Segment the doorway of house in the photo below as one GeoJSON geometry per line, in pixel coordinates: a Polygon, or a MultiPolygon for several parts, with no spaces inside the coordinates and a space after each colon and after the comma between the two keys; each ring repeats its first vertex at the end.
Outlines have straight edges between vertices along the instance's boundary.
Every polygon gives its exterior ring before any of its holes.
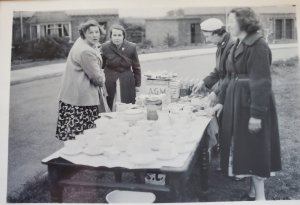
{"type": "Polygon", "coordinates": [[[191,44],[200,43],[201,41],[201,37],[200,24],[198,23],[192,23],[190,29],[191,33],[190,31],[191,35],[191,44]]]}
{"type": "Polygon", "coordinates": [[[276,32],[275,35],[276,39],[282,39],[283,35],[282,37],[283,31],[283,20],[281,19],[276,19],[275,24],[276,29],[275,32],[276,32]]]}

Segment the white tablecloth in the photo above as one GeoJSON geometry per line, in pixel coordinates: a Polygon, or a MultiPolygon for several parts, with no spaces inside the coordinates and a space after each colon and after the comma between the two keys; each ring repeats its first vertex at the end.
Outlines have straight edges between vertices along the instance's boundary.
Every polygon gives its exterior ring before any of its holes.
{"type": "MultiPolygon", "coordinates": [[[[94,156],[90,156],[84,153],[82,153],[75,155],[67,155],[62,153],[61,149],[52,154],[46,158],[41,161],[46,163],[53,159],[60,157],[65,159],[75,164],[81,165],[85,165],[93,167],[102,167],[102,166],[110,168],[117,167],[121,167],[131,169],[165,169],[172,168],[185,169],[189,163],[196,149],[202,138],[204,132],[210,122],[213,122],[211,117],[201,116],[197,116],[192,121],[188,122],[182,127],[174,125],[172,128],[177,132],[178,130],[179,135],[185,133],[183,129],[188,129],[190,134],[194,136],[194,142],[185,143],[183,142],[169,142],[176,147],[181,146],[185,146],[185,144],[189,144],[192,148],[189,152],[182,154],[178,154],[174,159],[165,160],[159,159],[160,150],[150,152],[155,158],[155,160],[149,160],[149,163],[135,163],[132,159],[133,156],[126,152],[122,152],[117,155],[110,155],[106,153],[100,155],[94,156]]],[[[134,154],[143,156],[143,153],[138,153],[134,154]]],[[[183,138],[186,138],[190,136],[179,136],[183,138]]],[[[211,126],[211,129],[216,129],[215,126],[211,126]]],[[[210,131],[211,133],[215,133],[215,131],[210,131]]],[[[116,129],[119,126],[115,125],[116,129]]],[[[176,120],[182,120],[181,118],[176,120]]],[[[212,143],[214,143],[214,139],[212,143]]],[[[144,160],[147,161],[147,159],[144,160]]]]}

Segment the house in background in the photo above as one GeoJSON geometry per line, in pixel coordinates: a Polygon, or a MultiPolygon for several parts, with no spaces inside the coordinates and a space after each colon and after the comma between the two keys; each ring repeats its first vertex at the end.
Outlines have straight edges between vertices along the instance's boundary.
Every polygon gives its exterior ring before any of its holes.
{"type": "MultiPolygon", "coordinates": [[[[100,25],[106,30],[113,24],[119,22],[119,17],[117,9],[106,9],[101,10],[97,9],[98,10],[79,10],[57,11],[38,12],[24,11],[18,11],[14,12],[13,23],[13,44],[19,42],[30,40],[38,39],[42,37],[51,36],[68,37],[72,41],[76,40],[79,36],[78,28],[80,24],[90,18],[97,20],[100,25]]],[[[107,31],[106,34],[102,36],[102,41],[106,40],[109,35],[107,31]]]]}
{"type": "Polygon", "coordinates": [[[146,19],[145,25],[146,23],[145,30],[146,31],[145,38],[151,41],[154,47],[164,45],[168,38],[174,38],[176,45],[183,45],[196,44],[201,42],[201,38],[200,25],[201,19],[198,17],[185,17],[187,16],[178,17],[173,17],[149,18],[146,19]]]}
{"type": "MultiPolygon", "coordinates": [[[[200,26],[201,22],[209,18],[218,18],[223,21],[226,26],[228,12],[232,9],[228,7],[198,7],[196,8],[185,8],[180,12],[179,16],[171,16],[159,18],[150,18],[146,19],[146,39],[151,40],[154,46],[161,46],[164,44],[164,40],[169,35],[175,36],[176,45],[188,45],[201,43],[205,42],[205,40],[201,33],[200,26]]],[[[270,6],[266,7],[252,7],[258,15],[262,28],[260,32],[263,34],[267,41],[271,43],[286,42],[294,42],[297,40],[296,25],[296,10],[295,6],[270,6]]]]}

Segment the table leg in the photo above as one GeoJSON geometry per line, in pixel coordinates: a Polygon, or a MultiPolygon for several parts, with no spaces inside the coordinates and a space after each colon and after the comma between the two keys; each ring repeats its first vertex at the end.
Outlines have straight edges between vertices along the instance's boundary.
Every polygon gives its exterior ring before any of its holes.
{"type": "Polygon", "coordinates": [[[59,184],[59,181],[61,177],[61,170],[60,168],[56,166],[48,165],[48,176],[50,188],[50,200],[51,202],[62,203],[63,201],[62,193],[63,189],[59,184]]]}
{"type": "Polygon", "coordinates": [[[203,141],[201,145],[201,151],[200,149],[201,154],[200,157],[201,155],[200,163],[201,161],[200,168],[200,176],[201,188],[202,192],[207,192],[208,190],[208,180],[209,162],[208,144],[208,137],[209,136],[205,135],[203,141]]]}
{"type": "Polygon", "coordinates": [[[171,191],[171,198],[172,202],[186,202],[187,198],[187,194],[185,189],[186,187],[187,181],[187,177],[183,175],[179,175],[171,174],[173,175],[169,175],[165,176],[168,178],[168,184],[170,185],[171,191]]]}

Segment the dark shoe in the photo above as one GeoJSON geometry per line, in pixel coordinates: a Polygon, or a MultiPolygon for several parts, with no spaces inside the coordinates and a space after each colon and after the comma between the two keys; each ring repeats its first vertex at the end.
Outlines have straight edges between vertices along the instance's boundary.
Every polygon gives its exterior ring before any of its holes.
{"type": "Polygon", "coordinates": [[[255,197],[251,197],[247,194],[249,193],[245,193],[240,199],[240,201],[255,201],[255,197]]]}
{"type": "Polygon", "coordinates": [[[242,177],[232,177],[232,180],[238,182],[244,182],[246,179],[246,177],[240,178],[242,177]]]}

